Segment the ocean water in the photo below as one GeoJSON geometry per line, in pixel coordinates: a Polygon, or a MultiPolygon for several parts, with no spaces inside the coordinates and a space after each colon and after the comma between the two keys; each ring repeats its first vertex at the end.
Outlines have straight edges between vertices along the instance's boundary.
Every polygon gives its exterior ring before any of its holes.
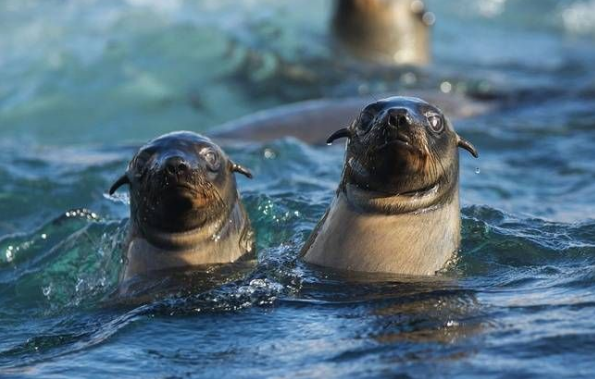
{"type": "Polygon", "coordinates": [[[123,0],[4,0],[0,6],[0,378],[42,377],[50,378],[347,377],[591,377],[595,376],[595,9],[595,0],[460,0],[427,2],[438,19],[433,32],[434,63],[426,68],[373,69],[335,53],[328,35],[329,1],[219,0],[191,1],[123,0]],[[138,145],[164,132],[185,129],[208,133],[219,124],[264,108],[312,98],[370,95],[418,88],[464,92],[508,104],[503,110],[456,123],[457,130],[479,148],[480,160],[461,155],[463,245],[456,261],[435,278],[348,274],[313,268],[296,259],[297,253],[331,199],[340,174],[344,151],[338,147],[312,147],[290,138],[266,143],[231,142],[223,147],[235,160],[253,169],[255,180],[239,179],[240,190],[257,232],[258,264],[253,270],[204,278],[202,273],[182,273],[188,284],[163,298],[138,304],[114,304],[109,301],[122,269],[121,246],[128,216],[127,195],[105,196],[138,145]]]}

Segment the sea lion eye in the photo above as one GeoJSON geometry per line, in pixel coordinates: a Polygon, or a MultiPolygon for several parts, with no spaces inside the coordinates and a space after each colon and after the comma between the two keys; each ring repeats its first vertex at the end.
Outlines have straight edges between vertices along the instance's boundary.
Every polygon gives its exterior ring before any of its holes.
{"type": "Polygon", "coordinates": [[[373,120],[375,119],[374,115],[366,111],[365,111],[361,113],[358,122],[359,120],[359,127],[362,131],[366,132],[371,128],[373,120]]]}
{"type": "Polygon", "coordinates": [[[135,157],[133,164],[136,170],[140,171],[145,168],[145,167],[149,160],[149,155],[144,153],[141,153],[135,157]]]}
{"type": "Polygon", "coordinates": [[[443,132],[444,126],[442,119],[439,115],[435,114],[432,114],[427,116],[427,117],[431,130],[437,133],[443,132]]]}
{"type": "Polygon", "coordinates": [[[207,167],[212,171],[217,171],[220,167],[220,161],[217,153],[211,149],[202,149],[201,154],[207,164],[207,167]]]}

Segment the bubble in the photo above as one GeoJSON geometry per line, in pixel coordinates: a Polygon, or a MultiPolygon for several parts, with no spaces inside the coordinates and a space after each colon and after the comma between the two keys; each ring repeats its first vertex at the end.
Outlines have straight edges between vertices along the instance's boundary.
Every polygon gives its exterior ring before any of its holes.
{"type": "Polygon", "coordinates": [[[445,81],[440,84],[440,90],[444,93],[450,93],[452,90],[452,84],[450,83],[451,82],[445,81]]]}
{"type": "Polygon", "coordinates": [[[12,262],[14,258],[13,247],[11,246],[9,246],[6,251],[6,258],[7,262],[12,262]]]}
{"type": "Polygon", "coordinates": [[[400,79],[403,84],[408,85],[412,85],[416,83],[417,79],[415,73],[411,72],[407,72],[402,75],[400,79]]]}
{"type": "Polygon", "coordinates": [[[44,287],[42,287],[42,292],[44,296],[49,298],[50,295],[52,291],[52,286],[51,282],[48,286],[44,287]]]}
{"type": "Polygon", "coordinates": [[[475,170],[475,174],[480,174],[481,173],[481,169],[478,167],[476,167],[475,170]]]}
{"type": "Polygon", "coordinates": [[[45,234],[41,234],[41,239],[45,239],[43,240],[47,239],[47,234],[43,233],[45,234]]]}
{"type": "Polygon", "coordinates": [[[264,157],[267,159],[272,159],[276,158],[276,154],[272,149],[268,148],[267,147],[264,151],[264,157]]]}
{"type": "Polygon", "coordinates": [[[432,12],[425,12],[423,16],[422,17],[423,22],[427,25],[431,26],[432,24],[433,26],[436,21],[436,17],[434,13],[432,12]]]}
{"type": "Polygon", "coordinates": [[[420,13],[424,11],[425,7],[424,3],[420,0],[416,0],[411,3],[411,10],[416,13],[420,13]]]}

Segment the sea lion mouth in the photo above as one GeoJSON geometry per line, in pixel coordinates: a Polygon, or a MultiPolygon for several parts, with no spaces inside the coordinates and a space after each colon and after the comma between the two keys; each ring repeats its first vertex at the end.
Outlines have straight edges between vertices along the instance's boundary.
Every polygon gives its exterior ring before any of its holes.
{"type": "Polygon", "coordinates": [[[219,197],[217,193],[214,193],[215,189],[210,186],[196,185],[186,182],[175,182],[177,183],[172,183],[161,189],[160,194],[172,206],[179,209],[197,210],[207,208],[219,197]]]}
{"type": "Polygon", "coordinates": [[[414,145],[413,141],[408,135],[401,131],[398,131],[389,139],[380,145],[375,147],[373,150],[374,152],[385,149],[393,146],[397,146],[405,149],[411,152],[422,155],[422,149],[414,145]]]}
{"type": "Polygon", "coordinates": [[[194,194],[198,194],[199,192],[197,188],[187,183],[178,183],[172,184],[164,188],[162,192],[164,192],[172,194],[187,194],[185,193],[194,194]]]}
{"type": "Polygon", "coordinates": [[[418,197],[429,195],[436,192],[439,186],[439,182],[431,185],[418,189],[402,192],[392,196],[418,197]]]}

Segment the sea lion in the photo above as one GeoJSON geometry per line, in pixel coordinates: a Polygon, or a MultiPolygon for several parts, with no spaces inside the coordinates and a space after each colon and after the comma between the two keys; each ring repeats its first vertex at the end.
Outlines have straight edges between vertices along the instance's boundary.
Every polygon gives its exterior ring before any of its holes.
{"type": "Polygon", "coordinates": [[[111,187],[108,192],[112,194],[121,186],[128,183],[130,194],[130,216],[128,236],[126,240],[126,267],[124,273],[124,281],[137,275],[150,273],[154,271],[233,262],[253,250],[254,239],[248,216],[240,199],[233,173],[236,172],[252,178],[250,171],[232,161],[221,148],[205,137],[192,132],[174,132],[158,137],[140,148],[128,165],[127,171],[111,187]]]}
{"type": "Polygon", "coordinates": [[[422,65],[428,63],[430,59],[430,32],[429,28],[434,22],[435,16],[426,10],[423,1],[419,0],[337,0],[332,19],[332,30],[335,38],[341,46],[358,58],[377,63],[392,65],[397,64],[422,65]]]}
{"type": "MultiPolygon", "coordinates": [[[[373,96],[330,99],[319,99],[300,102],[261,111],[240,118],[215,127],[210,131],[210,135],[216,140],[234,140],[267,142],[286,137],[293,137],[310,144],[322,145],[328,136],[336,130],[350,123],[373,98],[373,96]]],[[[423,98],[436,105],[450,115],[451,119],[458,120],[484,115],[503,107],[503,103],[495,101],[476,100],[468,96],[455,93],[445,93],[429,90],[412,90],[407,92],[411,96],[423,98]]]]}
{"type": "Polygon", "coordinates": [[[451,123],[438,108],[418,98],[404,97],[391,97],[373,103],[364,108],[357,119],[347,128],[338,130],[327,139],[328,144],[342,137],[348,138],[343,175],[332,204],[312,233],[301,254],[306,262],[333,268],[366,272],[380,272],[413,275],[432,275],[442,268],[460,246],[459,169],[457,146],[468,150],[474,157],[478,156],[476,149],[454,131],[451,123]]]}

